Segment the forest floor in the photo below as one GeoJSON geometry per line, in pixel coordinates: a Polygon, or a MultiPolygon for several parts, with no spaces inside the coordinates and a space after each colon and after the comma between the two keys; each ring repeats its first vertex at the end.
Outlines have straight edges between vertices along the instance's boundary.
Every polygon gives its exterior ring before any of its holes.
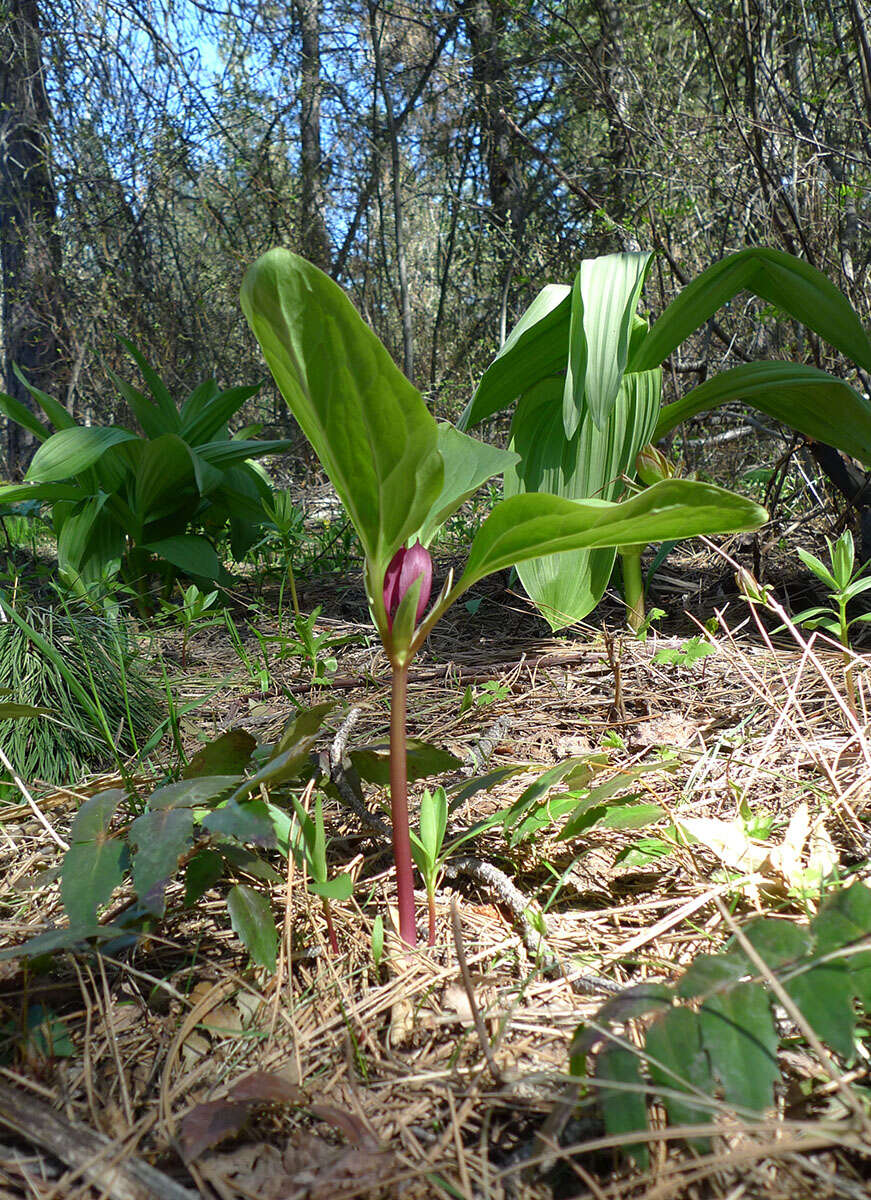
{"type": "MultiPolygon", "coordinates": [[[[513,762],[539,773],[569,757],[599,755],[604,813],[580,838],[558,841],[559,820],[512,847],[496,826],[463,851],[498,867],[546,919],[547,949],[535,945],[518,912],[478,876],[461,873],[438,887],[436,945],[405,953],[389,930],[393,885],[389,853],[352,813],[329,803],[330,852],[356,879],[352,899],[333,905],[340,954],[329,954],[320,907],[297,873],[270,891],[283,945],[275,975],[252,967],[216,889],[186,910],[180,880],[168,886],[166,920],[134,947],[114,956],[60,954],[47,963],[0,962],[0,1022],[23,1023],[34,1004],[53,1015],[58,1054],[44,1041],[7,1036],[6,1065],[0,1067],[0,1196],[129,1200],[201,1196],[225,1200],[342,1200],[352,1197],[593,1198],[868,1196],[867,1135],[836,1108],[842,1080],[798,1037],[782,1055],[777,1110],[754,1124],[723,1113],[708,1151],[690,1150],[654,1105],[647,1171],[619,1158],[589,1093],[567,1074],[573,1033],[594,1018],[612,988],[676,978],[699,952],[721,948],[740,921],[760,911],[806,920],[816,904],[807,855],[827,856],[841,874],[867,874],[871,764],[865,655],[857,667],[858,719],[844,706],[841,656],[819,639],[811,649],[782,632],[772,639],[735,589],[733,570],[704,547],[684,549],[661,570],[652,601],[672,613],[641,642],[623,631],[616,601],[597,610],[598,625],[550,638],[526,601],[492,580],[474,614],[459,605],[437,630],[411,672],[408,733],[447,748],[464,764],[446,784],[513,762]],[[706,636],[681,613],[685,608],[715,622],[708,637],[714,652],[687,663],[687,642],[706,636]],[[634,827],[625,806],[641,802],[666,814],[649,827],[634,827]],[[695,844],[662,833],[683,818],[702,819],[695,844]],[[383,955],[373,958],[373,922],[380,913],[389,926],[383,955]],[[752,833],[766,852],[750,871],[739,861],[752,833]]],[[[182,724],[190,750],[221,731],[240,727],[272,741],[290,715],[286,688],[302,703],[336,699],[335,730],[351,706],[358,708],[355,742],[386,738],[390,674],[366,619],[359,582],[345,577],[303,587],[303,610],[324,604],[319,629],[343,638],[329,687],[313,687],[300,659],[274,660],[265,693],[247,678],[222,629],[194,634],[182,673],[178,633],[163,636],[162,653],[176,665],[179,703],[201,699],[182,724]]],[[[10,945],[64,920],[57,884],[45,884],[62,856],[26,803],[0,805],[0,944],[10,945]]],[[[513,802],[536,775],[526,771],[477,793],[450,817],[457,830],[513,802]]],[[[81,799],[117,782],[105,777],[38,795],[41,811],[64,836],[81,799]]]]}

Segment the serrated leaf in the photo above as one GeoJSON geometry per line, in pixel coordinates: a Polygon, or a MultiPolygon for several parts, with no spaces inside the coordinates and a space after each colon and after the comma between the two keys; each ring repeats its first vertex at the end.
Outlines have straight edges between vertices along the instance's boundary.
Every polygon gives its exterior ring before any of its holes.
{"type": "Polygon", "coordinates": [[[133,858],[133,883],[140,900],[149,911],[159,916],[163,914],[165,903],[164,895],[166,883],[176,872],[180,858],[190,844],[195,817],[189,808],[160,808],[141,815],[131,825],[129,839],[138,849],[133,858]]]}
{"type": "Polygon", "coordinates": [[[754,983],[738,983],[709,997],[698,1010],[702,1042],[709,1055],[712,1067],[723,1084],[725,1099],[732,1106],[761,1114],[774,1104],[773,1086],[780,1076],[777,1058],[778,1039],[772,1017],[769,996],[762,985],[754,983]]]}
{"type": "Polygon", "coordinates": [[[244,884],[238,884],[232,888],[226,900],[232,927],[248,951],[254,963],[274,973],[277,961],[278,936],[275,921],[268,902],[263,894],[244,884]]]}
{"type": "Polygon", "coordinates": [[[184,771],[182,776],[184,780],[208,776],[241,776],[250,761],[252,753],[257,744],[256,739],[244,729],[233,729],[223,733],[201,748],[191,759],[184,771]]]}

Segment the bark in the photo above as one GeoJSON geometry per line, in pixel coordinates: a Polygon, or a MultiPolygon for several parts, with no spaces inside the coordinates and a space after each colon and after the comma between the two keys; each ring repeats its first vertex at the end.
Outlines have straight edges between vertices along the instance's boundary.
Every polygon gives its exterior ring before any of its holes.
{"type": "MultiPolygon", "coordinates": [[[[42,70],[38,0],[8,0],[0,20],[0,341],[2,349],[0,388],[32,409],[31,397],[12,370],[17,365],[33,385],[53,393],[59,384],[58,356],[60,245],[56,224],[56,196],[50,170],[49,143],[50,112],[42,70]]],[[[8,423],[6,447],[9,474],[20,470],[29,451],[30,437],[16,425],[8,423]]]]}
{"type": "Polygon", "coordinates": [[[301,36],[301,68],[299,93],[300,115],[300,233],[303,252],[308,259],[327,273],[330,269],[331,253],[330,239],[325,219],[326,204],[323,179],[323,159],[320,118],[321,100],[320,25],[320,0],[296,0],[296,10],[301,36]]]}

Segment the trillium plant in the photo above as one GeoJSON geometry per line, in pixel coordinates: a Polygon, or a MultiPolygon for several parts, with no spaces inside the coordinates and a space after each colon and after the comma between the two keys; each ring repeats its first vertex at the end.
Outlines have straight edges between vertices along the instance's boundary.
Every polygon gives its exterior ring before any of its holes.
{"type": "MultiPolygon", "coordinates": [[[[392,670],[391,751],[390,786],[400,936],[411,947],[417,942],[407,791],[406,706],[409,665],[439,618],[474,584],[494,572],[544,556],[755,528],[766,520],[766,512],[752,501],[705,483],[666,479],[625,501],[576,500],[540,492],[521,492],[497,504],[475,533],[461,578],[449,574],[432,602],[433,568],[428,548],[439,527],[491,476],[522,467],[519,453],[478,442],[447,423],[437,423],[416,391],[342,291],[321,271],[284,248],[264,254],[247,272],[242,286],[241,305],[287,404],[312,445],[356,529],[364,553],[364,581],[370,611],[392,670]]],[[[507,380],[506,403],[516,394],[507,380]]]]}

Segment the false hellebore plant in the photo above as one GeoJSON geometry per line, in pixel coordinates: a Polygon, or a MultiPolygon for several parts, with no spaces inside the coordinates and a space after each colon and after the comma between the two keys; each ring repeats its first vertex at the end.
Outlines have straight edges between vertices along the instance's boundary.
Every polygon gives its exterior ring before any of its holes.
{"type": "Polygon", "coordinates": [[[364,554],[364,580],[370,611],[392,669],[391,755],[391,804],[401,938],[411,946],[417,942],[407,799],[406,702],[409,665],[438,619],[473,585],[492,572],[545,555],[758,527],[766,518],[765,511],[753,502],[708,484],[668,479],[621,504],[598,500],[578,501],[541,492],[517,494],[497,505],[477,530],[460,580],[449,574],[431,607],[432,565],[427,547],[443,522],[488,479],[519,464],[519,454],[477,442],[446,423],[436,423],[416,389],[397,368],[384,346],[361,318],[341,289],[317,268],[285,249],[274,249],[263,256],[246,272],[241,295],[242,307],[286,402],[312,445],[355,526],[364,554]]]}

